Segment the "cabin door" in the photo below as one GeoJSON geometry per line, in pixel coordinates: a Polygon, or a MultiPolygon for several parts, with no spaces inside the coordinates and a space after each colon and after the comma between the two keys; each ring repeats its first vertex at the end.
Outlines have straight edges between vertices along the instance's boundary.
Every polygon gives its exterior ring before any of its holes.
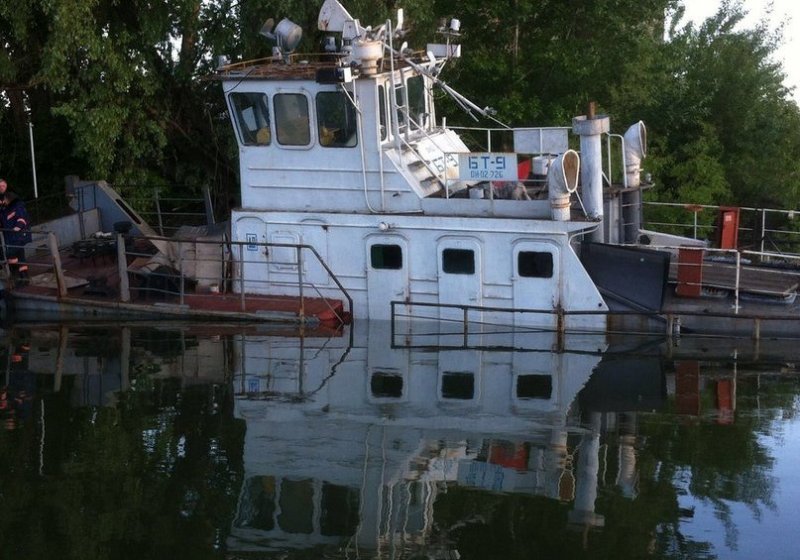
{"type": "Polygon", "coordinates": [[[558,316],[554,313],[560,304],[560,263],[558,246],[547,242],[521,241],[515,244],[512,249],[512,258],[513,308],[520,310],[524,309],[542,311],[537,313],[514,313],[514,324],[556,329],[558,316]]]}
{"type": "Polygon", "coordinates": [[[376,235],[367,238],[367,252],[366,256],[368,315],[371,319],[387,320],[391,319],[392,309],[392,302],[402,302],[394,304],[395,319],[404,319],[408,314],[407,306],[401,303],[408,300],[410,293],[409,288],[408,253],[406,240],[400,236],[392,235],[376,235]]]}
{"type": "Polygon", "coordinates": [[[234,261],[237,265],[234,270],[233,291],[237,293],[241,291],[241,277],[245,279],[245,293],[257,293],[264,290],[268,280],[268,269],[267,265],[268,253],[264,244],[267,240],[265,222],[259,218],[251,217],[245,217],[238,220],[235,225],[236,229],[234,238],[241,243],[232,247],[234,261]]]}
{"type": "MultiPolygon", "coordinates": [[[[440,239],[438,249],[438,303],[446,305],[439,308],[439,319],[463,322],[464,318],[464,307],[448,307],[448,305],[465,306],[480,306],[482,302],[482,284],[483,274],[481,252],[481,246],[476,239],[448,237],[440,239]]],[[[467,314],[468,320],[472,322],[482,320],[482,313],[471,308],[467,314]]]]}

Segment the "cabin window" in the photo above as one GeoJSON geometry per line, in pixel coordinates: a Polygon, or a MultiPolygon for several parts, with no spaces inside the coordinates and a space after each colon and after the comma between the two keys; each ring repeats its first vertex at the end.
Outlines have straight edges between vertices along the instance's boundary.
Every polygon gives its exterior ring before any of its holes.
{"type": "Polygon", "coordinates": [[[417,128],[425,128],[426,111],[425,106],[425,94],[424,81],[422,76],[415,76],[408,79],[407,83],[408,95],[409,113],[417,128]]]}
{"type": "Polygon", "coordinates": [[[378,89],[379,113],[380,133],[380,138],[382,141],[386,139],[388,135],[386,114],[387,114],[386,90],[385,86],[379,86],[378,89]]]}
{"type": "Polygon", "coordinates": [[[267,95],[262,93],[245,93],[238,92],[230,94],[230,98],[242,145],[269,145],[271,141],[270,122],[267,95]]]}
{"type": "Polygon", "coordinates": [[[451,274],[475,274],[475,260],[474,251],[463,249],[444,249],[442,253],[442,268],[443,272],[451,274]]]}
{"type": "Polygon", "coordinates": [[[403,268],[403,259],[401,246],[396,245],[372,245],[370,249],[370,257],[372,268],[377,269],[388,269],[397,270],[403,268]]]}
{"type": "Polygon", "coordinates": [[[307,146],[311,143],[308,99],[302,94],[284,94],[275,94],[274,101],[277,140],[281,144],[287,146],[307,146]]]}
{"type": "Polygon", "coordinates": [[[516,389],[517,398],[522,399],[550,399],[552,395],[552,377],[549,375],[528,374],[530,375],[521,375],[517,378],[516,389]]]}
{"type": "Polygon", "coordinates": [[[520,251],[518,255],[518,273],[520,277],[548,278],[552,278],[553,274],[553,255],[549,252],[520,251]]]}
{"type": "Polygon", "coordinates": [[[447,372],[442,375],[441,395],[443,399],[468,400],[473,399],[475,390],[475,381],[473,373],[469,372],[447,372]]]}
{"type": "Polygon", "coordinates": [[[336,92],[319,92],[316,97],[316,104],[318,135],[320,144],[325,147],[355,147],[357,143],[357,130],[356,111],[345,92],[338,91],[336,92]]]}

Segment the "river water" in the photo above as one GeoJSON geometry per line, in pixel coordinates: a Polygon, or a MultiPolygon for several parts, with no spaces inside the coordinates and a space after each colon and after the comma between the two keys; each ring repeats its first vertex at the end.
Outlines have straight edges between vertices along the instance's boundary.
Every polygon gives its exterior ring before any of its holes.
{"type": "Polygon", "coordinates": [[[0,363],[5,369],[0,396],[0,549],[4,558],[184,558],[203,559],[313,558],[502,559],[527,558],[799,558],[800,544],[794,533],[800,500],[799,346],[793,342],[627,336],[558,335],[539,332],[462,333],[450,325],[398,326],[362,322],[350,330],[319,332],[247,326],[145,324],[81,327],[66,325],[9,326],[0,333],[0,363]]]}

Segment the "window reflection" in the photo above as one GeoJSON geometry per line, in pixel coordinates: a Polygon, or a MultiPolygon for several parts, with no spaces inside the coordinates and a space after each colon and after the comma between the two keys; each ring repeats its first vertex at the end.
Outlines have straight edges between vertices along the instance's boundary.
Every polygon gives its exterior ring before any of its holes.
{"type": "Polygon", "coordinates": [[[474,375],[470,372],[445,372],[442,377],[442,389],[441,387],[442,398],[447,399],[469,400],[474,397],[475,386],[474,375]]]}
{"type": "Polygon", "coordinates": [[[320,531],[323,536],[351,536],[356,533],[359,522],[359,497],[356,489],[327,483],[323,483],[321,503],[320,531]]]}
{"type": "Polygon", "coordinates": [[[403,390],[403,377],[395,373],[385,372],[375,372],[371,379],[371,390],[373,397],[380,398],[401,398],[403,390]]]}
{"type": "Polygon", "coordinates": [[[313,530],[313,491],[312,480],[308,479],[296,481],[284,479],[281,484],[280,505],[280,513],[278,517],[278,523],[281,529],[288,533],[312,534],[313,530]]]}
{"type": "Polygon", "coordinates": [[[517,394],[517,398],[524,399],[550,399],[552,394],[552,377],[548,375],[527,374],[529,375],[520,375],[517,379],[517,384],[516,388],[517,394]]]}

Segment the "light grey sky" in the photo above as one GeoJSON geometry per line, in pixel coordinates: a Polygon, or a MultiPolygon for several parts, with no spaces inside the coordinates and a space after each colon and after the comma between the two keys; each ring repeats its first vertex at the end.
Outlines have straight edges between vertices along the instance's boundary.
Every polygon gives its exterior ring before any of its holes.
{"type": "MultiPolygon", "coordinates": [[[[751,27],[766,16],[769,26],[774,29],[783,24],[784,43],[780,50],[775,53],[776,58],[782,62],[786,76],[785,85],[796,88],[792,97],[800,103],[800,0],[746,0],[742,3],[749,14],[743,22],[746,27],[751,27]],[[771,5],[772,13],[768,13],[771,5]]],[[[686,20],[700,22],[715,13],[720,3],[720,0],[684,0],[686,20]]]]}

